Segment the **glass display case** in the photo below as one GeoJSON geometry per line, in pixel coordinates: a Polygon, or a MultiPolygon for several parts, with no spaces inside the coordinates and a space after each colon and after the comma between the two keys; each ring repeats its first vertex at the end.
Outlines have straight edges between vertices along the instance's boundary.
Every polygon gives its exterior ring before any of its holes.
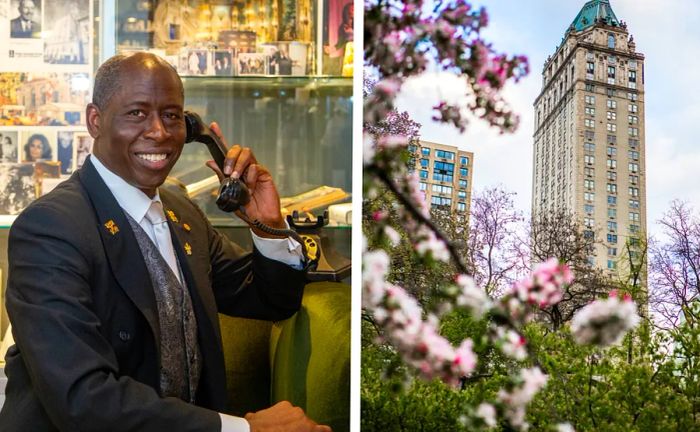
{"type": "MultiPolygon", "coordinates": [[[[218,121],[229,144],[236,143],[252,148],[259,162],[271,171],[281,196],[284,212],[312,218],[328,210],[331,222],[323,231],[326,243],[344,257],[350,258],[350,223],[352,132],[352,0],[62,0],[55,2],[34,2],[45,31],[35,38],[8,38],[9,59],[0,58],[0,135],[12,141],[0,158],[0,209],[0,265],[3,296],[7,273],[7,238],[14,216],[32,200],[48,191],[78,168],[91,149],[91,139],[85,129],[84,106],[89,100],[94,72],[99,63],[112,55],[137,50],[151,51],[169,61],[184,79],[186,109],[200,114],[205,122],[218,121]],[[40,161],[28,160],[24,152],[36,134],[44,135],[51,153],[40,161]],[[11,185],[13,202],[7,202],[11,185]]],[[[214,225],[243,246],[251,247],[249,231],[237,217],[219,211],[213,201],[219,183],[203,162],[211,158],[203,144],[188,143],[172,173],[172,186],[186,187],[191,197],[201,206],[214,225]]],[[[0,301],[0,338],[8,324],[0,301]]]]}

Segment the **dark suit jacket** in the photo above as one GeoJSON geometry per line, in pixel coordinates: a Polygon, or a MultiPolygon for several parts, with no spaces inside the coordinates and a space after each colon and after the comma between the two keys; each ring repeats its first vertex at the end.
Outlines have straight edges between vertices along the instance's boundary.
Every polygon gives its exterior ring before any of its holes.
{"type": "Polygon", "coordinates": [[[91,163],[87,162],[82,168],[48,195],[36,201],[17,217],[9,233],[9,274],[6,299],[16,345],[8,351],[5,370],[8,378],[5,404],[0,414],[0,431],[220,431],[220,419],[216,411],[223,411],[226,398],[225,373],[217,312],[258,319],[279,320],[290,316],[299,308],[303,289],[304,272],[265,258],[257,252],[248,255],[214,230],[200,209],[185,197],[161,189],[161,197],[166,210],[172,210],[178,221],[169,221],[174,244],[192,299],[198,324],[198,338],[203,356],[203,369],[194,406],[175,398],[160,398],[157,393],[159,378],[159,334],[158,313],[152,286],[141,252],[125,215],[91,163]]]}
{"type": "Polygon", "coordinates": [[[31,21],[31,29],[26,31],[22,29],[21,21],[21,17],[17,17],[17,18],[10,20],[10,38],[39,38],[41,30],[41,24],[35,21],[31,21]]]}

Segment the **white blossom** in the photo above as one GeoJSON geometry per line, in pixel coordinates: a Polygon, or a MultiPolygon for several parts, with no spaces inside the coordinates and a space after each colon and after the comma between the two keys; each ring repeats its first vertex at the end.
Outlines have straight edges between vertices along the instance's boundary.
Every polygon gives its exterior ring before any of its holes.
{"type": "Polygon", "coordinates": [[[579,311],[573,318],[571,324],[571,330],[577,343],[582,344],[594,344],[602,346],[607,346],[619,343],[627,332],[637,326],[640,320],[635,303],[627,297],[620,300],[614,291],[609,298],[596,300],[579,311]]]}
{"type": "Polygon", "coordinates": [[[476,415],[484,421],[488,427],[496,427],[496,410],[494,406],[488,403],[481,403],[477,408],[476,415]]]}

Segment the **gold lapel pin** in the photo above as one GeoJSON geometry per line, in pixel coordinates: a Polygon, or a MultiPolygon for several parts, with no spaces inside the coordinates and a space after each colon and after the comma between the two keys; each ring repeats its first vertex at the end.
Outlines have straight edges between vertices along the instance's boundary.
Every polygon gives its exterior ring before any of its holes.
{"type": "Polygon", "coordinates": [[[192,255],[192,249],[189,243],[186,242],[184,245],[184,248],[187,255],[192,255]]]}
{"type": "Polygon", "coordinates": [[[183,223],[183,229],[188,232],[191,231],[191,228],[189,224],[185,223],[183,223]]]}
{"type": "Polygon", "coordinates": [[[109,219],[104,225],[111,235],[114,235],[119,232],[119,228],[118,227],[113,220],[109,219]]]}
{"type": "Polygon", "coordinates": [[[171,221],[175,223],[179,222],[178,221],[178,219],[174,212],[171,210],[167,210],[167,214],[171,221]]]}

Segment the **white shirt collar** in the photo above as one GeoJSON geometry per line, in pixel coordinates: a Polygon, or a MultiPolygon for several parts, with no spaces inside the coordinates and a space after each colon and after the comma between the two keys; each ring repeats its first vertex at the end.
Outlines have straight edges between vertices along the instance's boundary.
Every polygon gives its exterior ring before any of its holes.
{"type": "Polygon", "coordinates": [[[161,202],[158,190],[153,199],[149,198],[144,192],[128,183],[123,179],[104,166],[94,154],[90,154],[89,158],[96,170],[116,199],[121,208],[127,213],[136,221],[140,223],[145,216],[153,201],[161,202]]]}

